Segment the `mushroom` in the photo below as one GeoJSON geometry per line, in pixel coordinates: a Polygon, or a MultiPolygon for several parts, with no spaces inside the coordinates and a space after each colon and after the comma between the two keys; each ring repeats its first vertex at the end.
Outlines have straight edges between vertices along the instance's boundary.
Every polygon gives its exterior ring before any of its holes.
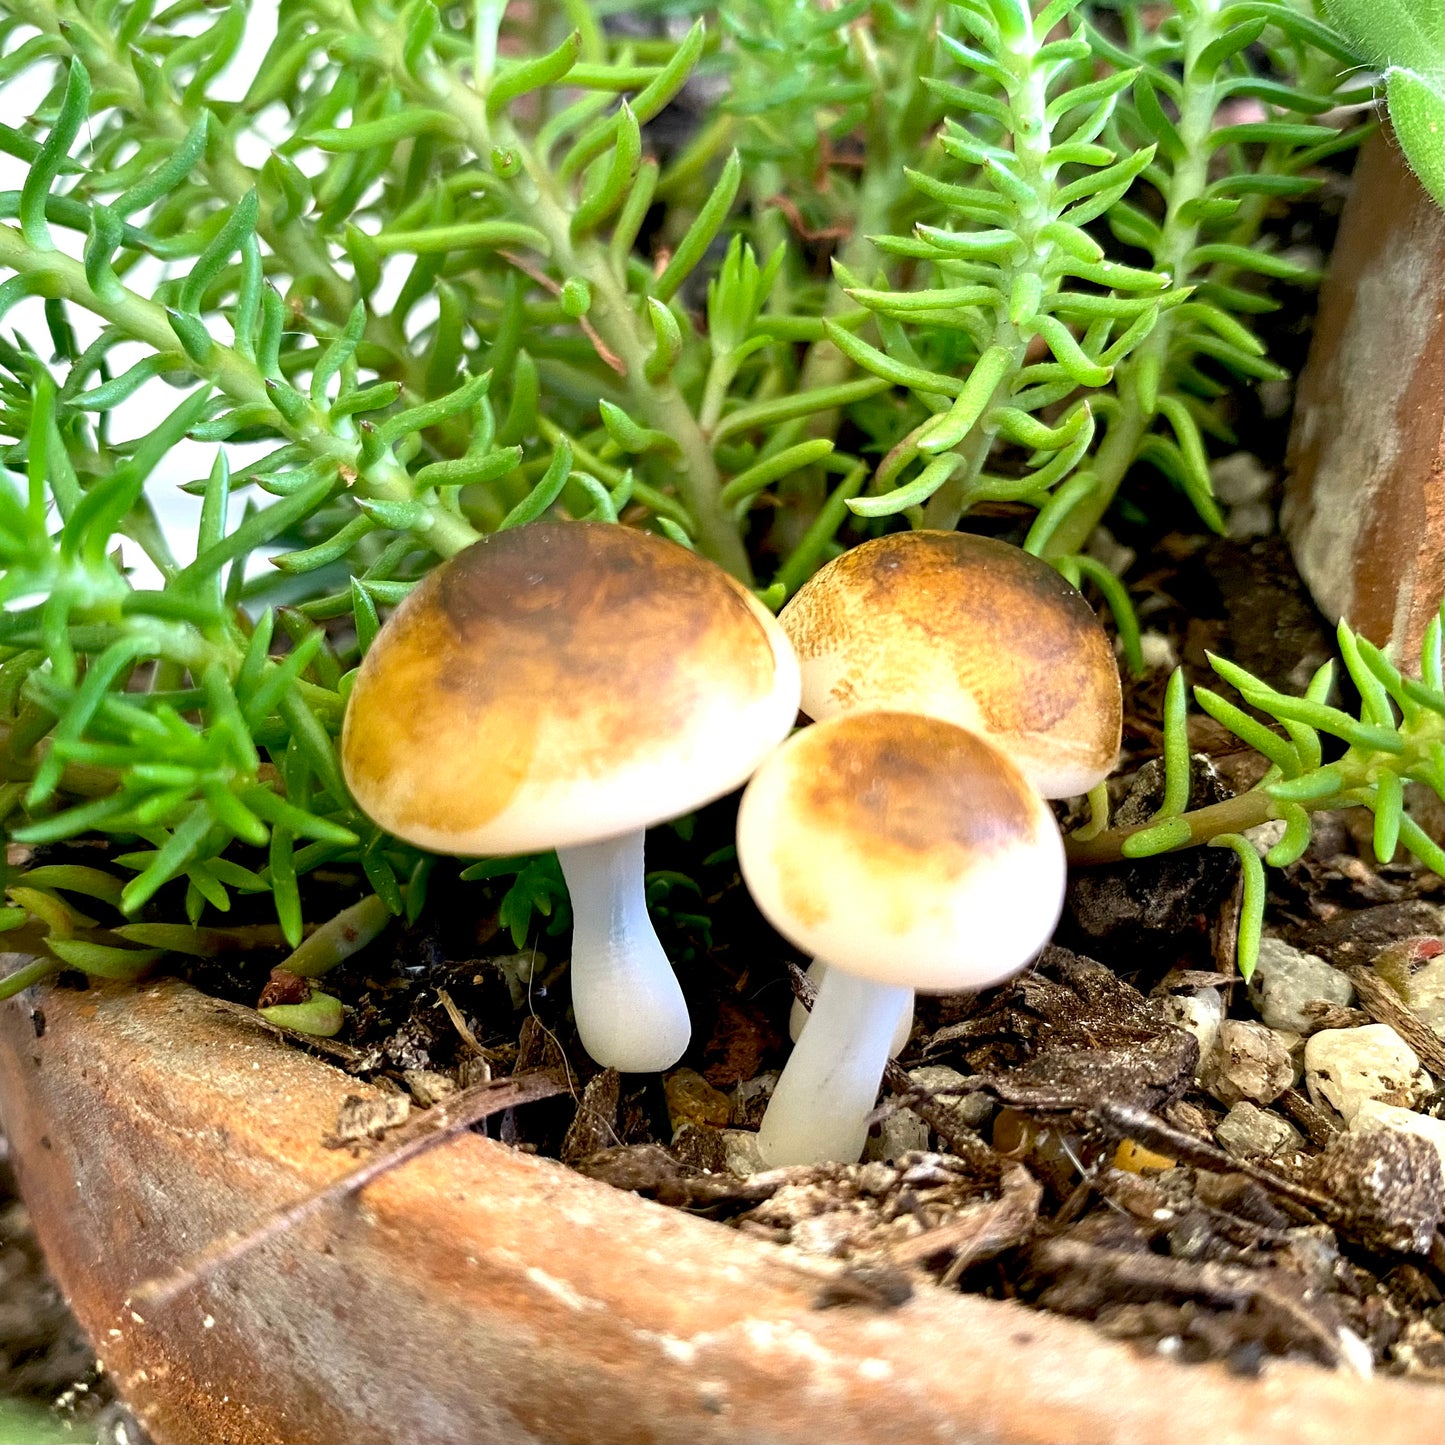
{"type": "Polygon", "coordinates": [[[1121,739],[1122,699],[1118,670],[1107,636],[1083,596],[1051,566],[1020,549],[993,539],[958,532],[918,531],[886,535],[845,552],[817,572],[798,592],[778,618],[800,657],[803,711],[815,720],[858,709],[902,710],[942,718],[982,735],[1006,752],[1045,798],[1069,797],[1087,792],[1112,771],[1121,739]]]}
{"type": "MultiPolygon", "coordinates": [[[[906,1046],[911,1034],[913,1019],[913,1011],[911,1006],[900,1015],[889,1046],[889,1057],[896,1058],[906,1046]]],[[[788,1024],[789,1037],[794,1043],[798,1041],[809,1017],[809,1010],[800,999],[795,998],[790,1009],[788,1024]]],[[[821,959],[813,958],[806,969],[806,977],[816,993],[827,971],[827,966],[821,959]]]]}
{"type": "Polygon", "coordinates": [[[408,596],[377,635],[356,677],[343,726],[341,757],[346,780],[361,808],[384,829],[424,849],[458,855],[507,855],[556,847],[573,907],[572,1004],[582,1045],[597,1062],[629,1073],[673,1065],[686,1048],[691,1029],[680,987],[650,923],[643,890],[644,828],[699,807],[741,785],[795,722],[799,690],[796,660],[778,624],[750,593],[713,564],[669,541],[615,524],[534,524],[488,536],[436,568],[408,596]]]}
{"type": "Polygon", "coordinates": [[[787,939],[826,962],[814,1007],[772,1096],[758,1139],[763,1160],[771,1166],[858,1158],[896,1026],[918,990],[944,992],[983,988],[1016,973],[1048,941],[1062,907],[1065,876],[1063,845],[1051,811],[1009,758],[978,735],[939,719],[901,712],[853,712],[798,732],[762,764],[745,791],[738,819],[737,847],[742,874],[761,911],[787,939]]]}

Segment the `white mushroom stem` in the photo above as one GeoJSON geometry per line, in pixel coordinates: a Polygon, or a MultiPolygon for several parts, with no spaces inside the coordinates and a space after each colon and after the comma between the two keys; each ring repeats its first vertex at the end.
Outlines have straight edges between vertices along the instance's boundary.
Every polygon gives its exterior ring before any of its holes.
{"type": "MultiPolygon", "coordinates": [[[[897,1058],[906,1045],[911,1033],[914,1015],[912,1000],[900,1018],[889,1048],[889,1058],[897,1058]]],[[[795,1044],[799,1038],[810,1013],[800,1000],[795,999],[791,1007],[789,1017],[789,1037],[795,1044]]],[[[806,971],[806,976],[815,989],[819,988],[828,966],[821,959],[814,959],[806,971]]]]}
{"type": "Polygon", "coordinates": [[[675,1064],[689,1044],[691,1026],[682,991],[649,919],[644,890],[644,832],[640,830],[598,842],[558,849],[558,857],[568,887],[574,919],[571,976],[574,1015],[583,1047],[596,1062],[626,1073],[659,1071],[675,1064]]]}
{"type": "Polygon", "coordinates": [[[763,1162],[772,1167],[859,1159],[867,1133],[867,1117],[873,1109],[896,1028],[912,1004],[913,989],[863,978],[834,965],[825,968],[814,1005],[768,1105],[757,1140],[763,1162]]]}

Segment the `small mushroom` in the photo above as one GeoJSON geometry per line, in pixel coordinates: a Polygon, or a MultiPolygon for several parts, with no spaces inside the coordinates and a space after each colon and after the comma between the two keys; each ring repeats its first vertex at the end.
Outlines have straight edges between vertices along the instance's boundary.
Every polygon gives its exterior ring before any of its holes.
{"type": "Polygon", "coordinates": [[[341,752],[346,780],[360,806],[382,827],[417,846],[449,855],[503,855],[557,848],[573,906],[572,995],[582,1045],[597,1062],[627,1072],[659,1070],[678,1061],[691,1030],[680,987],[648,918],[643,886],[644,828],[690,811],[740,786],[793,725],[799,692],[796,662],[782,630],[754,597],[716,566],[659,537],[614,524],[535,524],[486,537],[429,573],[379,631],[358,673],[345,716],[341,752]]]}
{"type": "Polygon", "coordinates": [[[1081,795],[1103,780],[1115,765],[1123,720],[1119,673],[1107,636],[1084,597],[1050,565],[1007,543],[966,533],[915,530],[864,542],[828,563],[802,587],[778,618],[800,657],[803,711],[816,721],[850,710],[885,709],[915,712],[948,720],[983,736],[1007,753],[1044,798],[1081,795]]]}
{"type": "Polygon", "coordinates": [[[942,720],[899,712],[859,712],[840,715],[796,734],[764,762],[745,791],[737,824],[740,869],[761,911],[786,938],[826,962],[814,1007],[770,1101],[758,1140],[763,1159],[771,1166],[858,1158],[896,1025],[917,990],[947,992],[991,986],[1017,971],[1048,941],[1061,910],[1066,869],[1061,838],[1050,810],[1013,762],[983,738],[942,720]]]}

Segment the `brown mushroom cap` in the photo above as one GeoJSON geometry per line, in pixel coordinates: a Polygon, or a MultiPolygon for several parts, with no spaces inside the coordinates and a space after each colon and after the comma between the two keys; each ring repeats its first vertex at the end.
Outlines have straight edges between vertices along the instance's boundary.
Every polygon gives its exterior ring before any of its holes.
{"type": "Polygon", "coordinates": [[[424,848],[457,854],[503,854],[598,841],[677,816],[740,785],[792,726],[798,701],[797,663],[778,624],[750,593],[713,564],[664,539],[617,525],[575,523],[531,525],[488,536],[438,567],[418,585],[383,627],[365,657],[348,704],[340,749],[345,777],[359,805],[384,828],[424,848]]]}
{"type": "Polygon", "coordinates": [[[763,763],[744,793],[737,829],[739,864],[749,889],[765,916],[797,946],[839,968],[885,983],[938,992],[984,987],[1017,971],[1050,938],[1062,904],[1066,866],[1059,831],[1048,806],[1009,759],[980,737],[947,722],[913,713],[857,712],[838,716],[797,733],[763,763]]]}
{"type": "Polygon", "coordinates": [[[1007,752],[1045,797],[1066,797],[1087,791],[1112,771],[1120,742],[1123,704],[1118,669],[1107,637],[1084,597],[1050,565],[1006,543],[961,532],[917,531],[884,536],[853,548],[826,565],[796,594],[779,618],[801,661],[803,710],[814,720],[857,709],[897,709],[940,717],[981,734],[1007,752]]]}

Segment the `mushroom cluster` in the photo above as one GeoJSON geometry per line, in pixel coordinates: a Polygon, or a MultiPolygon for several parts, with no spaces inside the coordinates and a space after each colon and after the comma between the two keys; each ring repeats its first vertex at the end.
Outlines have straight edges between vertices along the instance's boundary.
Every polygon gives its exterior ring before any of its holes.
{"type": "Polygon", "coordinates": [[[387,831],[420,847],[456,855],[503,855],[556,848],[575,915],[571,978],[574,1015],[583,1046],[598,1063],[632,1073],[674,1065],[690,1041],[690,1023],[682,992],[648,918],[644,892],[644,831],[738,788],[788,732],[797,714],[800,681],[792,649],[772,615],[721,569],[663,538],[613,524],[533,524],[486,537],[428,573],[381,629],[359,669],[344,721],[341,755],[346,781],[360,807],[387,831]]]}
{"type": "Polygon", "coordinates": [[[643,887],[644,831],[747,782],[736,833],[741,872],[763,913],[783,935],[814,956],[815,1002],[769,1105],[758,1143],[769,1164],[857,1158],[887,1057],[906,1041],[915,990],[950,992],[993,985],[1023,967],[1050,937],[1063,902],[1063,845],[1046,799],[1084,793],[1108,775],[1118,749],[1122,710],[1118,674],[1107,639],[1083,597],[1048,565],[1006,544],[966,534],[919,531],[876,539],[839,556],[803,587],[777,620],[722,570],[669,541],[615,524],[533,524],[487,537],[429,573],[379,632],[359,669],[344,722],[341,764],[357,802],[381,827],[425,849],[465,856],[556,849],[573,903],[572,1006],[581,1043],[597,1062],[629,1073],[670,1068],[686,1050],[691,1030],[683,994],[648,919],[643,887]],[[814,723],[785,741],[800,705],[814,723]]]}
{"type": "Polygon", "coordinates": [[[758,1145],[765,1161],[773,1165],[857,1158],[888,1054],[905,1039],[914,990],[958,991],[996,984],[1025,965],[1050,937],[1062,906],[1065,864],[1059,831],[1043,799],[1083,794],[1107,776],[1117,756],[1123,718],[1119,675],[1107,637],[1084,598],[1048,564],[1004,543],[968,534],[919,531],[875,539],[839,556],[802,588],[779,618],[801,661],[803,711],[817,721],[766,761],[745,792],[737,830],[740,868],[760,907],[779,932],[815,957],[816,999],[765,1115],[758,1145]]]}

